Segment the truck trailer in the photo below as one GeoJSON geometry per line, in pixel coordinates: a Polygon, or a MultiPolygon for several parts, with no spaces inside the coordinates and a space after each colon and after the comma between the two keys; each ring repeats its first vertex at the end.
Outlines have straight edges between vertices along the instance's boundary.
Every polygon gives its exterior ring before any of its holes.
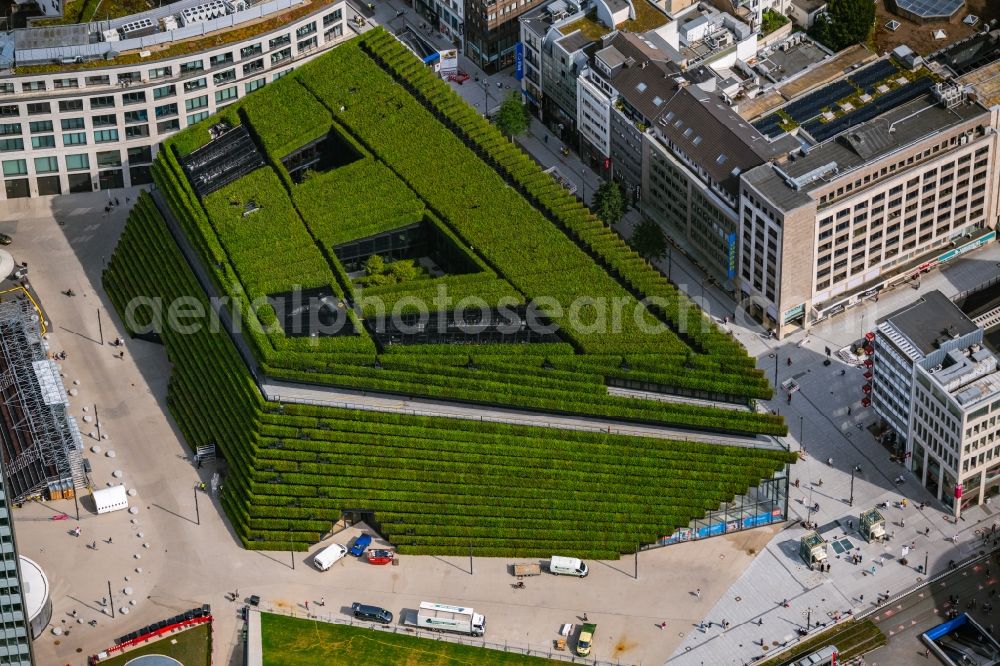
{"type": "Polygon", "coordinates": [[[485,634],[486,619],[483,615],[475,613],[472,608],[463,607],[427,602],[421,602],[419,609],[415,614],[411,611],[404,613],[402,624],[435,631],[445,631],[479,637],[485,634]]]}

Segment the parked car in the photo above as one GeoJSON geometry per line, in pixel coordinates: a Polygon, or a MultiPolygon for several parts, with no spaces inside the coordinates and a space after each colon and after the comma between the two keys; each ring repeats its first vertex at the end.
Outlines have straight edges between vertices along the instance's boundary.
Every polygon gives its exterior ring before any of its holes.
{"type": "Polygon", "coordinates": [[[4,233],[0,233],[0,245],[10,245],[13,241],[12,237],[4,233]]]}
{"type": "Polygon", "coordinates": [[[359,557],[363,555],[372,541],[372,537],[367,534],[361,534],[355,541],[349,551],[352,556],[359,557]]]}
{"type": "Polygon", "coordinates": [[[388,625],[392,623],[393,619],[393,614],[389,611],[377,606],[368,605],[355,602],[351,607],[354,617],[358,619],[377,622],[388,625]]]}
{"type": "Polygon", "coordinates": [[[381,565],[385,565],[389,564],[393,561],[394,555],[393,551],[380,549],[368,550],[367,557],[369,564],[381,565]]]}
{"type": "Polygon", "coordinates": [[[348,552],[346,547],[340,544],[331,544],[316,554],[313,559],[314,566],[321,571],[326,571],[334,564],[345,556],[348,552]]]}

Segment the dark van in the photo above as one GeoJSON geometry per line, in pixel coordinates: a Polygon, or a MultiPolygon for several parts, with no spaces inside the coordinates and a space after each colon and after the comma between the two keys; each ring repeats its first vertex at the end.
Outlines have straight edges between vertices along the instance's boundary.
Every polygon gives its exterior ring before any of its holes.
{"type": "Polygon", "coordinates": [[[389,611],[379,607],[354,602],[351,607],[354,617],[358,619],[377,622],[388,625],[392,623],[393,619],[393,614],[389,611]]]}

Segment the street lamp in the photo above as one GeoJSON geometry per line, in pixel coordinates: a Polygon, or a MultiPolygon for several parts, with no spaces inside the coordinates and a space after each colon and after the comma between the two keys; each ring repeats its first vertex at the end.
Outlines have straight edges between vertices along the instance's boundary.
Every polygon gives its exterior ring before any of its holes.
{"type": "Polygon", "coordinates": [[[852,470],[851,475],[851,482],[849,504],[851,506],[853,506],[854,494],[854,482],[856,473],[861,473],[862,469],[861,469],[860,465],[855,465],[852,470]]]}
{"type": "Polygon", "coordinates": [[[767,356],[774,358],[774,362],[775,366],[774,371],[774,383],[775,391],[777,391],[778,385],[778,356],[776,352],[772,352],[767,356]]]}
{"type": "Polygon", "coordinates": [[[807,618],[806,631],[808,632],[811,626],[811,606],[807,608],[807,618]]]}
{"type": "Polygon", "coordinates": [[[801,450],[805,450],[804,443],[804,433],[803,435],[804,427],[804,417],[800,414],[800,435],[799,442],[801,450]]]}
{"type": "Polygon", "coordinates": [[[668,281],[672,282],[672,245],[668,243],[668,281]]]}
{"type": "Polygon", "coordinates": [[[581,170],[582,197],[583,202],[585,206],[587,205],[586,198],[586,167],[582,165],[581,170]]]}

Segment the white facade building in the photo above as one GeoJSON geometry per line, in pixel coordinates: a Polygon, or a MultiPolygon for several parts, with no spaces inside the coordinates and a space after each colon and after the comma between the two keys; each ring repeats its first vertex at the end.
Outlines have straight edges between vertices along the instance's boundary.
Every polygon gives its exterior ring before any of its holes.
{"type": "Polygon", "coordinates": [[[894,432],[906,465],[939,500],[951,504],[956,518],[969,505],[982,503],[1000,487],[1000,374],[997,357],[984,346],[984,332],[953,303],[937,290],[881,320],[875,330],[872,387],[872,406],[894,432]]]}
{"type": "MultiPolygon", "coordinates": [[[[345,38],[345,12],[352,14],[343,0],[336,0],[276,28],[239,41],[225,43],[226,35],[220,35],[218,47],[156,59],[154,55],[124,52],[97,67],[82,56],[72,57],[61,67],[27,65],[13,52],[18,66],[0,73],[0,160],[4,183],[0,198],[14,198],[111,189],[151,183],[150,166],[161,140],[179,130],[194,124],[329,49],[345,38]]],[[[19,35],[15,43],[25,44],[25,37],[19,35]]]]}

